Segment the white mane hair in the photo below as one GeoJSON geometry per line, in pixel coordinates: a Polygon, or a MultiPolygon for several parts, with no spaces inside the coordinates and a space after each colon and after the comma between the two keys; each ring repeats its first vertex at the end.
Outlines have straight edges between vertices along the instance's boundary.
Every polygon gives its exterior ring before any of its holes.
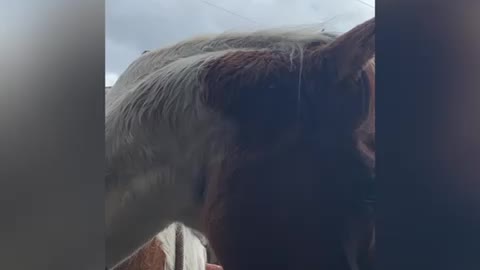
{"type": "MultiPolygon", "coordinates": [[[[337,33],[324,32],[322,28],[322,23],[317,25],[313,25],[270,29],[253,32],[227,32],[216,35],[204,35],[184,41],[168,47],[147,52],[143,54],[129,66],[125,72],[119,77],[107,99],[107,104],[113,102],[120,95],[137,84],[153,71],[166,66],[182,58],[188,58],[193,56],[202,55],[206,56],[199,59],[192,58],[185,61],[192,63],[205,61],[208,56],[215,58],[236,50],[247,50],[251,49],[256,50],[260,49],[289,51],[293,57],[297,54],[301,54],[303,49],[304,45],[316,42],[320,45],[330,43],[337,35],[337,33]]],[[[175,68],[175,63],[164,71],[175,68]]]]}
{"type": "Polygon", "coordinates": [[[207,252],[202,240],[192,232],[192,230],[180,223],[173,223],[155,237],[160,241],[165,257],[165,261],[164,270],[204,270],[207,262],[207,252]],[[178,265],[178,262],[175,262],[176,258],[182,259],[181,260],[182,269],[176,269],[175,265],[178,265]],[[181,246],[178,246],[179,236],[178,234],[181,234],[182,242],[181,246]],[[176,253],[182,253],[178,257],[176,253]]]}
{"type": "Polygon", "coordinates": [[[201,96],[204,86],[202,73],[210,63],[232,52],[259,51],[275,51],[289,55],[292,67],[299,62],[301,75],[304,49],[308,46],[325,46],[335,40],[336,34],[323,32],[320,27],[309,27],[267,30],[250,33],[228,33],[194,38],[168,47],[144,53],[130,65],[106,94],[105,129],[106,175],[106,247],[108,268],[126,258],[140,246],[174,221],[179,221],[192,228],[202,230],[199,224],[200,209],[203,205],[203,194],[207,174],[210,178],[225,157],[236,127],[218,113],[214,112],[202,102],[201,96]]]}

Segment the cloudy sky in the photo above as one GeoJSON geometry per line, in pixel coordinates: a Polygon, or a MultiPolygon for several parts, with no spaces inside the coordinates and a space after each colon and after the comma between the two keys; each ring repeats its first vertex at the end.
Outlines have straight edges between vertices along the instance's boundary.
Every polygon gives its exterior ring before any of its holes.
{"type": "Polygon", "coordinates": [[[129,64],[139,56],[143,51],[158,48],[201,34],[216,33],[239,30],[253,30],[262,28],[320,23],[327,21],[326,26],[327,30],[344,32],[356,25],[374,16],[374,0],[106,0],[106,69],[105,82],[107,86],[112,85],[129,64]]]}

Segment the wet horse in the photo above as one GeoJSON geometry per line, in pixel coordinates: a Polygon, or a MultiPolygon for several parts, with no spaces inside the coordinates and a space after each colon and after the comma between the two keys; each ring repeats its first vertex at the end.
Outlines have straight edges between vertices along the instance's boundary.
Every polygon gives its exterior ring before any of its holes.
{"type": "Polygon", "coordinates": [[[375,21],[372,19],[339,36],[318,31],[273,30],[250,33],[230,33],[188,40],[166,48],[145,53],[128,67],[107,95],[105,128],[106,144],[106,247],[108,268],[118,264],[174,221],[179,221],[206,234],[219,260],[226,270],[289,269],[371,269],[373,263],[374,221],[371,193],[375,167],[374,84],[375,21]]]}

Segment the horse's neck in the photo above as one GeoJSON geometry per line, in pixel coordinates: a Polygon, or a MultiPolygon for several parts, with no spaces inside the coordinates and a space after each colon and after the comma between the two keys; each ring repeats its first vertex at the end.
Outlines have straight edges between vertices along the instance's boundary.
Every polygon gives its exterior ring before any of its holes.
{"type": "Polygon", "coordinates": [[[117,267],[114,270],[155,270],[204,270],[207,262],[206,249],[202,243],[192,231],[181,223],[173,223],[157,235],[137,252],[117,267]]]}
{"type": "Polygon", "coordinates": [[[165,270],[203,270],[207,262],[206,253],[206,248],[202,243],[191,231],[191,230],[182,224],[178,223],[175,223],[171,225],[161,233],[155,237],[162,243],[162,248],[166,255],[165,270]]]}

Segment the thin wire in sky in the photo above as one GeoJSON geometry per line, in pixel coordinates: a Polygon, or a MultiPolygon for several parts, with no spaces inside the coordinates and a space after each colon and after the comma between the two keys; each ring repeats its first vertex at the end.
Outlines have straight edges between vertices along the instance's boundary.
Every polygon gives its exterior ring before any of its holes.
{"type": "Polygon", "coordinates": [[[217,5],[210,2],[203,0],[199,0],[202,2],[210,6],[221,10],[230,14],[238,17],[248,21],[257,24],[261,24],[257,22],[256,21],[249,18],[236,13],[223,7],[217,5]]]}
{"type": "MultiPolygon", "coordinates": [[[[232,15],[236,16],[242,19],[250,22],[256,24],[261,25],[260,23],[254,20],[239,14],[223,7],[217,5],[208,1],[204,0],[199,0],[203,3],[210,6],[228,13],[232,15]]],[[[369,3],[362,0],[355,0],[357,1],[364,5],[374,9],[375,7],[374,5],[370,4],[369,3]]],[[[324,23],[328,22],[338,17],[338,15],[330,18],[326,21],[324,23]]]]}
{"type": "Polygon", "coordinates": [[[362,0],[355,0],[369,7],[374,9],[375,7],[373,5],[366,2],[362,0]]]}

